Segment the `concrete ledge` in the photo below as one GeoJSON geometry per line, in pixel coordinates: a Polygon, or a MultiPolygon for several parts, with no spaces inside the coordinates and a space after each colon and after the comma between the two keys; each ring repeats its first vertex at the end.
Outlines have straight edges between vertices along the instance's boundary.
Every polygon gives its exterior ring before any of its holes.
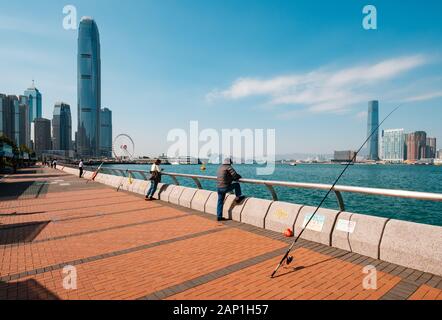
{"type": "Polygon", "coordinates": [[[179,200],[182,194],[186,188],[182,186],[175,186],[170,193],[168,200],[168,202],[174,204],[179,205],[179,200]]]}
{"type": "Polygon", "coordinates": [[[84,171],[83,176],[85,179],[91,179],[93,175],[93,172],[88,171],[84,171]]]}
{"type": "Polygon", "coordinates": [[[265,219],[269,210],[270,206],[272,205],[273,201],[255,198],[250,198],[245,204],[243,209],[241,213],[241,220],[242,222],[262,228],[264,228],[265,224],[265,219]]]}
{"type": "Polygon", "coordinates": [[[265,229],[266,229],[281,233],[285,231],[289,228],[293,231],[296,220],[300,211],[303,207],[303,205],[294,204],[283,202],[273,202],[267,215],[265,222],[265,229]]]}
{"type": "Polygon", "coordinates": [[[380,244],[383,232],[388,219],[372,216],[357,214],[346,212],[341,212],[338,217],[332,236],[332,246],[337,248],[361,254],[372,258],[379,259],[380,244]]]}
{"type": "Polygon", "coordinates": [[[168,202],[169,196],[175,186],[176,185],[171,185],[159,183],[158,186],[157,190],[154,195],[154,198],[167,202],[168,202]]]}
{"type": "Polygon", "coordinates": [[[414,223],[396,220],[391,220],[386,224],[380,248],[380,259],[389,262],[430,273],[442,276],[442,227],[414,223]]]}
{"type": "MultiPolygon", "coordinates": [[[[191,205],[191,209],[198,210],[196,211],[206,212],[206,204],[208,201],[211,195],[214,194],[217,196],[217,193],[206,190],[198,190],[193,198],[191,205]]],[[[216,207],[215,210],[216,212],[216,207]]]]}
{"type": "Polygon", "coordinates": [[[191,208],[191,204],[194,197],[198,190],[199,189],[191,188],[184,188],[184,190],[181,195],[179,199],[179,205],[187,208],[191,208]]]}
{"type": "MultiPolygon", "coordinates": [[[[330,246],[331,246],[331,237],[335,222],[339,212],[334,210],[320,208],[317,213],[311,222],[306,229],[302,234],[301,238],[330,246]]],[[[296,221],[294,230],[295,236],[298,236],[304,228],[306,223],[311,215],[315,212],[316,208],[315,207],[305,206],[301,210],[296,221]]]]}
{"type": "Polygon", "coordinates": [[[224,203],[223,212],[223,216],[225,219],[229,219],[241,222],[241,215],[245,205],[248,201],[250,198],[245,199],[241,204],[236,204],[235,200],[236,196],[234,195],[227,195],[224,203]]]}
{"type": "Polygon", "coordinates": [[[212,192],[209,197],[205,205],[205,209],[204,209],[206,213],[214,215],[217,215],[217,208],[218,196],[217,192],[212,192]]]}

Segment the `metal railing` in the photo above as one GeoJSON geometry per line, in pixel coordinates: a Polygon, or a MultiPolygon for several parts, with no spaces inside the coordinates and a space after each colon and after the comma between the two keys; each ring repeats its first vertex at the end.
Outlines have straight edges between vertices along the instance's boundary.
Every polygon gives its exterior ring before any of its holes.
{"type": "MultiPolygon", "coordinates": [[[[390,197],[410,199],[442,202],[442,194],[422,192],[388,189],[372,188],[336,185],[333,189],[337,202],[341,211],[345,211],[345,206],[342,193],[353,193],[369,195],[390,197]]],[[[260,185],[265,186],[270,193],[274,201],[278,201],[278,196],[275,187],[282,187],[304,189],[310,189],[328,191],[333,186],[327,184],[305,183],[282,181],[274,181],[250,179],[242,179],[238,181],[243,184],[260,185]]],[[[184,178],[193,180],[198,189],[203,189],[201,182],[201,180],[214,181],[218,179],[213,176],[187,174],[164,172],[161,175],[170,177],[176,185],[180,185],[178,178],[184,178]]],[[[130,174],[136,178],[133,174],[138,174],[142,176],[144,180],[148,180],[150,176],[149,171],[135,170],[128,170],[118,169],[102,168],[99,172],[126,177],[130,174]]]]}

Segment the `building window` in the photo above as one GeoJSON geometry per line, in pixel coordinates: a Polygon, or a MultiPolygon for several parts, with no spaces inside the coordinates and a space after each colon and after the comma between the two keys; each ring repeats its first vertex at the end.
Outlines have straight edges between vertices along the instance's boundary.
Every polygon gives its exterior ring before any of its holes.
{"type": "Polygon", "coordinates": [[[81,79],[85,79],[90,80],[91,79],[91,75],[81,75],[81,79]]]}

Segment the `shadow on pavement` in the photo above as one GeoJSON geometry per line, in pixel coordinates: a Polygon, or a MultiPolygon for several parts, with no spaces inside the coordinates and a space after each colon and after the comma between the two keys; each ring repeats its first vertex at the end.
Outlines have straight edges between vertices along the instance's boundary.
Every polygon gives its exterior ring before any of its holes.
{"type": "Polygon", "coordinates": [[[33,279],[26,280],[13,283],[8,283],[0,281],[0,300],[60,300],[60,298],[55,294],[42,285],[37,281],[33,279]]]}
{"type": "Polygon", "coordinates": [[[12,244],[21,243],[32,242],[51,221],[44,221],[42,222],[35,222],[16,224],[0,225],[0,245],[8,245],[12,244]]]}

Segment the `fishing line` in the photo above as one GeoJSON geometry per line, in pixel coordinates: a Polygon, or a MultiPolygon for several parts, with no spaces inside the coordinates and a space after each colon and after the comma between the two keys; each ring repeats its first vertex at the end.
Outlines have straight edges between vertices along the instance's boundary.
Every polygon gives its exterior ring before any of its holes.
{"type": "Polygon", "coordinates": [[[333,184],[324,197],[299,234],[289,248],[273,272],[270,278],[274,278],[274,277],[279,269],[285,261],[289,266],[293,261],[293,257],[289,256],[295,245],[299,240],[303,233],[306,229],[328,197],[344,174],[350,166],[355,162],[358,155],[362,150],[368,141],[376,134],[383,123],[395,112],[403,105],[399,105],[384,118],[368,137],[349,162],[348,162],[343,170],[333,184]]]}

